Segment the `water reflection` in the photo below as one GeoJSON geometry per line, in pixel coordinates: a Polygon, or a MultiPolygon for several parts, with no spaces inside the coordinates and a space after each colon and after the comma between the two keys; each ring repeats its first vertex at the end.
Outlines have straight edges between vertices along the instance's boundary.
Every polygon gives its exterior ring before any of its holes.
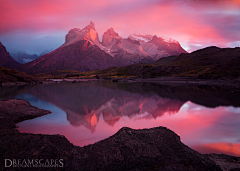
{"type": "Polygon", "coordinates": [[[178,87],[146,83],[124,84],[101,83],[91,84],[84,83],[74,84],[69,84],[55,84],[32,87],[28,89],[21,89],[20,95],[14,92],[17,98],[28,100],[31,104],[41,108],[51,110],[53,114],[20,123],[18,124],[20,132],[26,132],[50,134],[62,134],[66,136],[70,142],[76,145],[84,146],[98,141],[108,137],[117,132],[121,127],[126,126],[137,129],[144,128],[150,128],[160,126],[168,127],[179,135],[184,143],[202,153],[219,152],[240,156],[240,111],[239,107],[240,99],[239,92],[226,91],[218,88],[200,87],[178,87]]]}
{"type": "Polygon", "coordinates": [[[125,91],[118,89],[113,89],[93,84],[81,84],[77,85],[71,84],[65,84],[57,85],[51,84],[53,85],[42,86],[38,87],[31,91],[31,94],[41,99],[57,106],[66,112],[67,116],[67,120],[74,126],[80,126],[82,125],[94,132],[96,128],[97,123],[99,122],[99,118],[102,113],[103,119],[108,125],[113,126],[121,117],[126,116],[130,118],[138,117],[139,118],[156,118],[163,115],[167,112],[173,114],[178,112],[181,106],[185,103],[179,100],[167,98],[163,98],[159,96],[154,93],[142,94],[125,91]]]}

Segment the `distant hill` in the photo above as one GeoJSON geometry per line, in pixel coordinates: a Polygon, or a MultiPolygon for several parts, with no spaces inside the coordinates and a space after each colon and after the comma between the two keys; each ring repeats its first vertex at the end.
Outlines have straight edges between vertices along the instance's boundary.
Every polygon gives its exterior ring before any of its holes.
{"type": "MultiPolygon", "coordinates": [[[[213,46],[209,47],[198,50],[188,54],[182,54],[178,56],[173,56],[160,59],[152,64],[157,65],[166,65],[171,68],[177,68],[181,72],[177,75],[188,75],[199,76],[205,78],[223,77],[224,76],[232,77],[236,77],[240,76],[240,47],[232,48],[221,48],[213,46]]],[[[178,73],[174,73],[172,74],[176,74],[178,73]]]]}
{"type": "Polygon", "coordinates": [[[2,44],[0,41],[0,67],[4,67],[13,68],[13,69],[18,67],[20,64],[21,63],[16,62],[9,54],[6,49],[2,44]]]}
{"type": "Polygon", "coordinates": [[[20,63],[23,64],[30,62],[38,58],[39,56],[36,54],[29,54],[24,51],[19,51],[21,52],[9,52],[10,56],[15,60],[20,63]]]}
{"type": "Polygon", "coordinates": [[[155,65],[165,65],[170,63],[175,60],[178,56],[176,55],[174,56],[165,57],[161,58],[153,63],[155,65]]]}
{"type": "MultiPolygon", "coordinates": [[[[189,66],[187,67],[196,66],[203,66],[208,67],[206,66],[212,67],[217,65],[222,64],[236,58],[236,57],[240,56],[240,48],[221,48],[213,46],[209,47],[207,47],[193,52],[188,54],[182,54],[178,56],[173,60],[166,64],[173,66],[180,66],[178,65],[185,66],[189,66]]],[[[158,61],[157,61],[154,63],[158,63],[158,61]]]]}

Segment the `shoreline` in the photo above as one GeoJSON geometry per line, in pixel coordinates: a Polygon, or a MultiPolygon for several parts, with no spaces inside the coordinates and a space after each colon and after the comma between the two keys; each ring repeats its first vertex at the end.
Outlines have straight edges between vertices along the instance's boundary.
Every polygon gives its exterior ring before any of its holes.
{"type": "Polygon", "coordinates": [[[178,85],[191,86],[195,86],[193,85],[200,86],[198,85],[207,86],[217,86],[223,88],[228,88],[239,89],[240,87],[240,79],[200,79],[196,77],[166,77],[146,78],[133,77],[127,78],[112,78],[107,78],[71,78],[51,79],[47,79],[43,81],[37,82],[28,82],[30,83],[24,82],[4,82],[0,83],[0,87],[20,86],[25,85],[31,85],[39,84],[39,85],[43,84],[64,83],[79,83],[84,82],[86,83],[104,81],[110,81],[114,83],[123,83],[144,82],[150,82],[160,84],[178,85]]]}
{"type": "Polygon", "coordinates": [[[158,78],[150,78],[144,79],[144,82],[152,82],[164,84],[174,84],[191,85],[199,85],[214,86],[227,87],[236,88],[240,88],[240,80],[238,79],[233,80],[229,79],[224,80],[216,79],[217,80],[211,79],[201,79],[194,77],[160,77],[158,78]]]}
{"type": "MultiPolygon", "coordinates": [[[[239,157],[230,156],[222,154],[201,154],[191,149],[182,143],[179,136],[172,131],[164,127],[159,127],[148,129],[135,130],[127,127],[120,129],[117,133],[110,137],[88,146],[81,147],[75,146],[71,143],[62,135],[51,135],[24,133],[20,133],[16,128],[15,124],[27,119],[31,119],[51,113],[51,112],[31,106],[27,101],[14,99],[0,101],[0,119],[1,127],[0,125],[1,135],[0,150],[1,158],[0,156],[1,169],[4,170],[4,159],[22,159],[55,159],[59,160],[62,159],[58,166],[63,162],[63,167],[58,167],[53,169],[60,170],[133,170],[163,170],[161,169],[170,170],[228,170],[236,168],[240,168],[239,157]]],[[[43,170],[47,168],[37,167],[36,170],[43,170]]],[[[15,167],[9,167],[11,170],[15,167]]]]}

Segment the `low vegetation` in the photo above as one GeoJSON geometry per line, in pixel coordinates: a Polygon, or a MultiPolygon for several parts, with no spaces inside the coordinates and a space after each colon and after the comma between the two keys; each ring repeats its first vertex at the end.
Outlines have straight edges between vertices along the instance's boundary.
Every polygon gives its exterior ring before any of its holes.
{"type": "Polygon", "coordinates": [[[25,82],[29,83],[34,82],[38,82],[42,80],[42,78],[36,77],[14,69],[10,69],[5,67],[0,67],[0,82],[25,82]]]}

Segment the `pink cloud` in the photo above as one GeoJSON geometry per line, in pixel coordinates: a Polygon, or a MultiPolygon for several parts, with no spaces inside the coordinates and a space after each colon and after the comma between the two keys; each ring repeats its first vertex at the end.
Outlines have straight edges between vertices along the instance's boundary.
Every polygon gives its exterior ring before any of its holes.
{"type": "Polygon", "coordinates": [[[150,1],[144,0],[119,0],[115,1],[109,0],[103,0],[99,1],[95,0],[85,1],[67,0],[54,0],[50,1],[34,0],[36,1],[26,0],[19,1],[11,0],[1,2],[0,11],[1,18],[0,21],[0,38],[7,33],[11,35],[12,32],[21,31],[39,33],[45,32],[52,34],[57,31],[64,31],[66,32],[72,28],[82,28],[87,25],[91,21],[95,22],[95,26],[101,39],[102,34],[109,28],[113,27],[120,36],[127,37],[130,33],[150,34],[154,34],[173,38],[179,41],[186,48],[190,51],[203,47],[211,45],[219,45],[224,47],[235,42],[240,39],[239,32],[240,28],[239,23],[240,21],[239,16],[240,2],[236,0],[222,1],[224,0],[212,1],[197,1],[175,0],[171,1],[161,0],[154,0],[150,1]],[[195,44],[190,44],[193,42],[199,42],[195,44]]]}
{"type": "MultiPolygon", "coordinates": [[[[139,33],[152,34],[156,34],[160,36],[167,36],[175,39],[181,42],[190,42],[198,41],[201,46],[212,45],[225,45],[228,41],[228,36],[221,34],[221,30],[219,31],[217,27],[213,24],[209,23],[207,19],[208,16],[203,16],[195,13],[191,13],[187,10],[180,8],[176,6],[158,6],[150,8],[144,8],[140,9],[134,13],[129,12],[112,16],[111,20],[117,29],[122,31],[125,36],[130,33],[136,32],[139,33]],[[218,42],[218,44],[215,43],[218,42]]],[[[224,21],[217,21],[217,24],[221,22],[223,23],[228,21],[222,20],[224,21]]]]}

